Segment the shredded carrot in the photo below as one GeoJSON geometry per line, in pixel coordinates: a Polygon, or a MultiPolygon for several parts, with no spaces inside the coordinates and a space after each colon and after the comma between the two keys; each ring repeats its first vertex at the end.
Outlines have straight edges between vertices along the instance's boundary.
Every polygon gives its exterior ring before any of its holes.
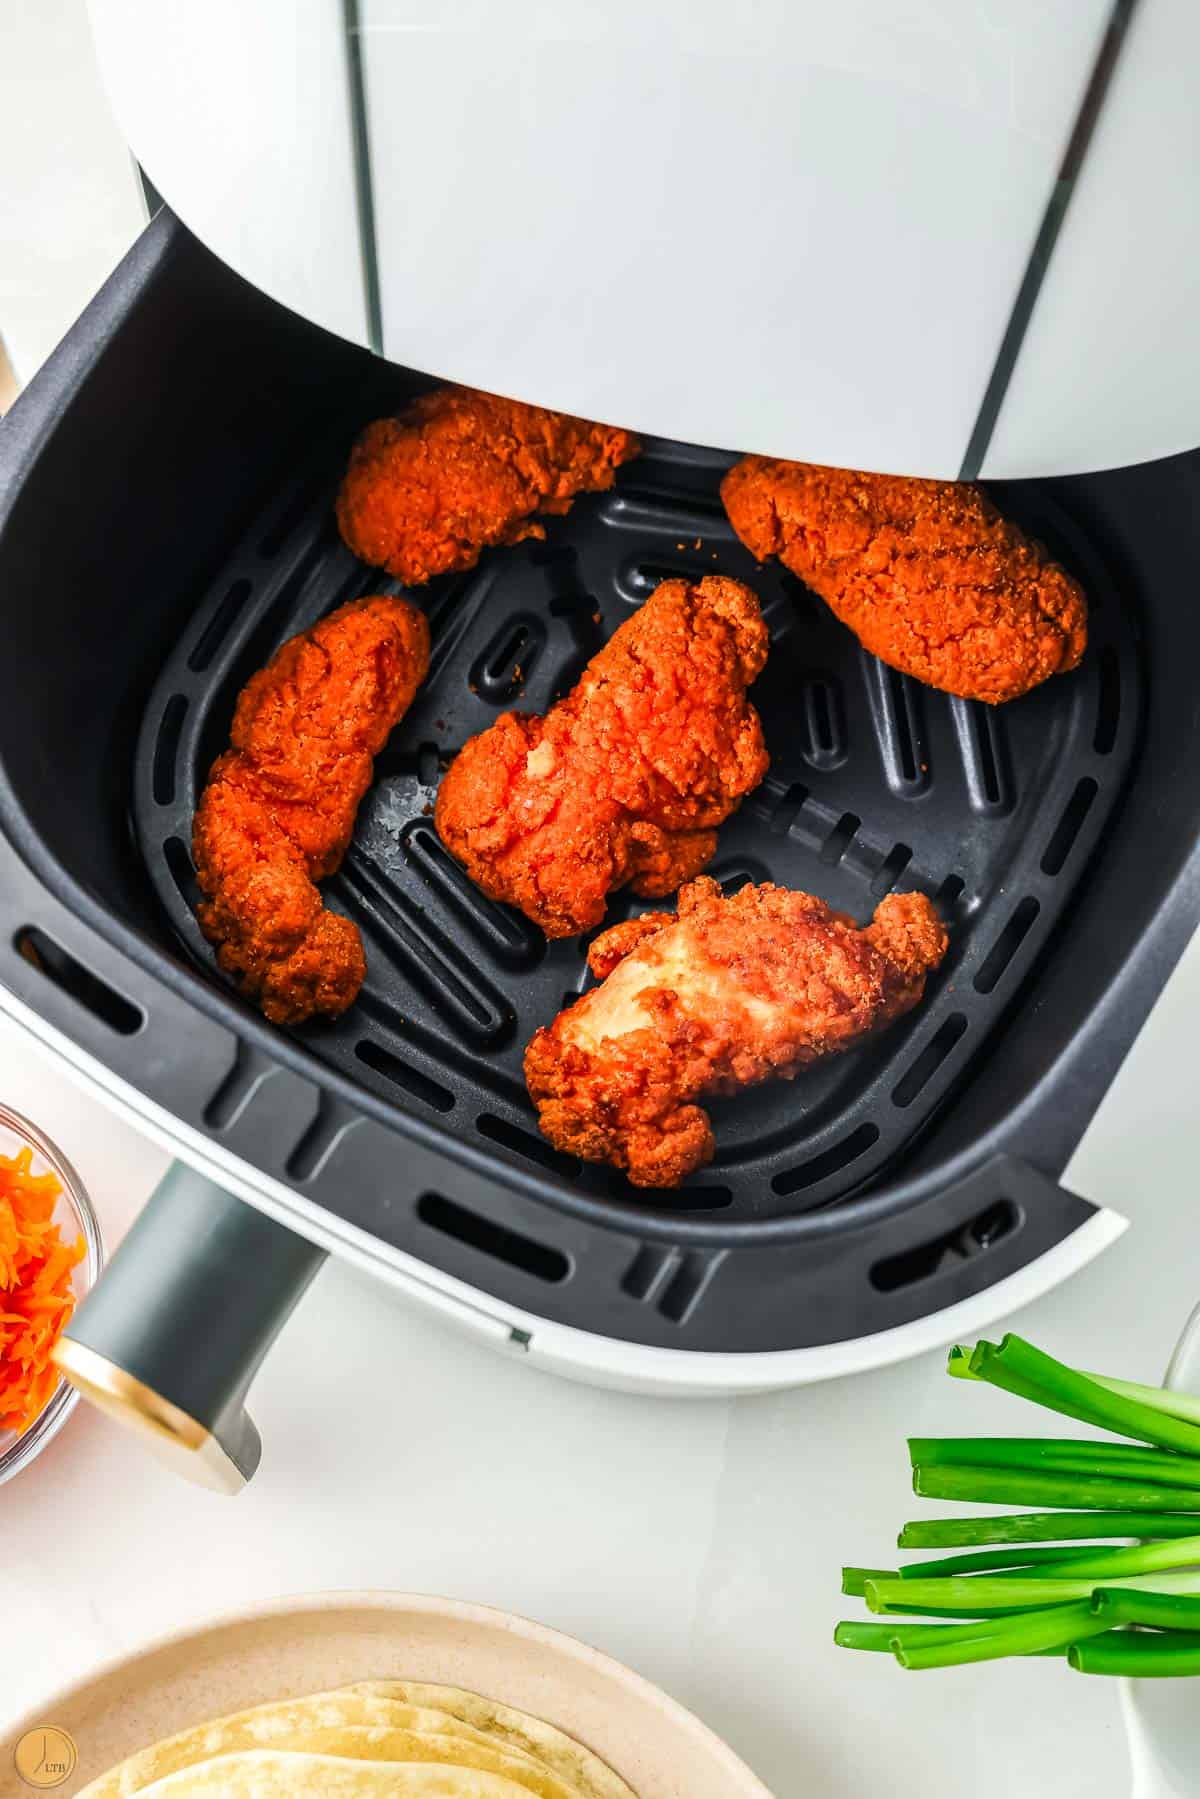
{"type": "Polygon", "coordinates": [[[86,1253],[82,1236],[72,1246],[63,1242],[52,1214],[63,1189],[53,1172],[35,1176],[31,1171],[33,1151],[25,1145],[14,1158],[0,1155],[0,1430],[23,1431],[34,1422],[54,1392],[59,1376],[49,1356],[75,1305],[70,1272],[86,1253]]]}

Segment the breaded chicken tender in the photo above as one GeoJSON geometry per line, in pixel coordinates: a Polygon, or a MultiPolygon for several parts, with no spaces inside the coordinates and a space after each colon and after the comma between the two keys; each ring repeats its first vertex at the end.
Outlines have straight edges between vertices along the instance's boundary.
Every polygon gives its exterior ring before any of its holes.
{"type": "Polygon", "coordinates": [[[336,1016],[354,1002],[366,972],[361,936],[353,921],[325,909],[315,883],[336,870],[351,840],[358,806],[371,781],[374,757],[411,703],[428,666],[429,634],[425,617],[403,598],[376,597],[351,601],[281,646],[266,667],[254,675],[238,698],[229,748],[214,764],[194,821],[193,848],[198,883],[206,897],[196,911],[205,936],[217,947],[218,961],[275,1022],[296,1024],[318,1013],[336,1016]]]}
{"type": "Polygon", "coordinates": [[[716,848],[716,828],[761,780],[769,764],[759,719],[744,691],[765,665],[768,639],[755,595],[740,582],[708,576],[695,585],[681,579],[665,580],[591,661],[575,689],[544,717],[510,712],[464,746],[441,783],[434,820],[444,844],[488,896],[520,908],[552,938],[574,935],[601,922],[608,893],[630,881],[639,895],[669,895],[704,866],[716,848]]]}
{"type": "Polygon", "coordinates": [[[715,881],[702,876],[680,892],[677,915],[655,912],[614,927],[596,939],[588,959],[601,983],[534,1036],[525,1056],[525,1075],[543,1133],[554,1146],[586,1161],[611,1163],[641,1187],[670,1188],[713,1157],[714,1139],[709,1116],[696,1102],[706,1094],[725,1095],[775,1077],[788,1079],[821,1057],[844,1050],[914,1007],[947,948],[947,935],[929,898],[919,893],[887,896],[865,930],[812,896],[766,883],[725,898],[715,881]]]}
{"type": "Polygon", "coordinates": [[[628,432],[465,388],[447,387],[417,397],[399,418],[384,418],[368,426],[355,445],[337,501],[337,519],[342,538],[355,555],[412,585],[449,571],[472,568],[485,548],[546,535],[535,514],[565,514],[578,493],[611,488],[617,467],[638,453],[638,441],[628,432]]]}
{"type": "Polygon", "coordinates": [[[1020,696],[1049,677],[1076,668],[1086,647],[1087,606],[1079,584],[1012,524],[1004,520],[978,488],[965,484],[864,473],[750,456],[727,473],[720,492],[737,535],[758,559],[775,556],[826,602],[873,656],[920,681],[955,695],[997,704],[1020,696]]]}

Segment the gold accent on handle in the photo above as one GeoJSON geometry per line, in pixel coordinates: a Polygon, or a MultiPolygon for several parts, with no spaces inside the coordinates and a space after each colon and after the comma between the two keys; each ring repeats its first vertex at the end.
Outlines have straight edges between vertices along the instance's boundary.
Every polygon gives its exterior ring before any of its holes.
{"type": "Polygon", "coordinates": [[[68,1380],[96,1408],[146,1438],[157,1457],[192,1482],[228,1495],[239,1492],[246,1479],[212,1432],[191,1415],[97,1351],[64,1335],[60,1337],[52,1352],[53,1361],[68,1380]]]}

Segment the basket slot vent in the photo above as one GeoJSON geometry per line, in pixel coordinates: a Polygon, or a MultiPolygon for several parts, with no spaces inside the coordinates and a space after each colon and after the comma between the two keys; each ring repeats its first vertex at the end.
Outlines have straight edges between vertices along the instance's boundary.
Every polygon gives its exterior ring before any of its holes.
{"type": "Polygon", "coordinates": [[[870,1284],[879,1292],[892,1293],[917,1284],[987,1251],[1010,1236],[1020,1225],[1019,1209],[1009,1200],[1002,1198],[966,1226],[957,1226],[949,1232],[873,1264],[869,1271],[870,1284]]]}
{"type": "Polygon", "coordinates": [[[965,882],[959,875],[951,874],[942,881],[934,897],[936,905],[944,917],[952,914],[965,890],[965,882]]]}
{"type": "Polygon", "coordinates": [[[1090,777],[1083,777],[1078,783],[1047,846],[1040,865],[1042,872],[1049,876],[1056,876],[1061,872],[1097,794],[1099,785],[1090,777]]]}
{"type": "Polygon", "coordinates": [[[894,1089],[892,1098],[895,1105],[903,1110],[915,1100],[961,1039],[968,1028],[964,1013],[954,1012],[943,1022],[894,1089]]]}
{"type": "Polygon", "coordinates": [[[165,840],[163,847],[164,858],[177,888],[189,908],[193,910],[200,901],[201,895],[189,851],[182,838],[173,835],[165,840]]]}
{"type": "Polygon", "coordinates": [[[861,825],[861,819],[853,813],[843,813],[826,838],[819,852],[819,860],[826,865],[833,866],[840,862],[852,843],[861,825]]]}
{"type": "Polygon", "coordinates": [[[1099,652],[1099,686],[1093,744],[1096,754],[1107,755],[1114,749],[1122,702],[1120,665],[1116,651],[1110,644],[1099,652]]]}
{"type": "Polygon", "coordinates": [[[36,926],[26,925],[18,929],[14,936],[14,946],[23,959],[68,996],[119,1035],[131,1036],[143,1027],[146,1016],[141,1009],[82,963],[56,941],[36,926]]]}
{"type": "Polygon", "coordinates": [[[807,1189],[830,1176],[842,1172],[877,1142],[880,1133],[878,1127],[870,1123],[864,1123],[822,1153],[774,1177],[771,1184],[774,1193],[786,1195],[807,1189]]]}
{"type": "Polygon", "coordinates": [[[558,1285],[571,1274],[571,1263],[568,1256],[558,1248],[520,1233],[460,1204],[435,1193],[425,1193],[417,1201],[416,1214],[423,1224],[479,1252],[501,1261],[543,1282],[558,1285]]]}
{"type": "Polygon", "coordinates": [[[966,781],[969,802],[974,812],[1000,815],[1012,809],[1013,788],[1009,755],[1003,720],[997,709],[982,702],[953,698],[951,709],[966,781]]]}
{"type": "Polygon", "coordinates": [[[209,617],[187,660],[187,668],[194,673],[204,672],[210,665],[216,653],[236,621],[252,590],[252,583],[243,577],[230,585],[209,617]]]}
{"type": "Polygon", "coordinates": [[[176,791],[176,765],[182,728],[188,707],[187,697],[177,693],[170,697],[164,709],[153,755],[152,784],[153,799],[160,806],[169,806],[174,802],[176,791]]]}
{"type": "Polygon", "coordinates": [[[996,987],[1041,910],[1038,900],[1029,895],[1019,902],[974,979],[975,990],[982,994],[990,994],[996,987]]]}
{"type": "Polygon", "coordinates": [[[840,684],[833,675],[823,674],[811,677],[804,685],[802,714],[806,741],[803,753],[807,761],[814,767],[825,770],[836,768],[846,759],[847,747],[844,704],[840,684]]]}
{"type": "Polygon", "coordinates": [[[405,1092],[441,1113],[452,1111],[455,1102],[452,1092],[382,1046],[369,1039],[362,1039],[355,1046],[355,1055],[362,1063],[398,1086],[405,1092]]]}
{"type": "Polygon", "coordinates": [[[574,1179],[582,1167],[579,1161],[556,1150],[543,1139],[500,1117],[484,1112],[477,1117],[477,1127],[483,1136],[527,1160],[574,1179]]]}
{"type": "Polygon", "coordinates": [[[883,766],[884,778],[892,792],[903,798],[913,798],[926,791],[930,784],[930,755],[926,736],[920,688],[910,678],[863,652],[860,657],[883,766]]]}
{"type": "Polygon", "coordinates": [[[913,849],[906,844],[898,843],[889,852],[870,881],[872,895],[883,896],[891,890],[913,858],[913,849]]]}
{"type": "Polygon", "coordinates": [[[546,631],[544,623],[533,614],[521,613],[507,620],[494,634],[471,668],[470,683],[479,696],[498,705],[507,704],[524,686],[545,645],[546,631]]]}
{"type": "Polygon", "coordinates": [[[487,899],[445,848],[430,818],[417,818],[407,825],[401,837],[407,860],[416,867],[418,875],[461,914],[469,926],[500,959],[516,968],[532,968],[544,958],[547,939],[517,911],[487,899]]]}

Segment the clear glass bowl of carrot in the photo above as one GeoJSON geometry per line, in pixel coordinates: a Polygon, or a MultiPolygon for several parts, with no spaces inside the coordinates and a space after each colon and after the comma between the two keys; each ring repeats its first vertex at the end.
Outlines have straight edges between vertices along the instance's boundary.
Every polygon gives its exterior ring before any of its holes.
{"type": "Polygon", "coordinates": [[[0,1484],[24,1468],[56,1435],[78,1399],[78,1391],[61,1377],[49,1359],[51,1350],[71,1312],[98,1277],[104,1255],[95,1211],[78,1175],[50,1139],[32,1122],[0,1103],[0,1484]]]}

